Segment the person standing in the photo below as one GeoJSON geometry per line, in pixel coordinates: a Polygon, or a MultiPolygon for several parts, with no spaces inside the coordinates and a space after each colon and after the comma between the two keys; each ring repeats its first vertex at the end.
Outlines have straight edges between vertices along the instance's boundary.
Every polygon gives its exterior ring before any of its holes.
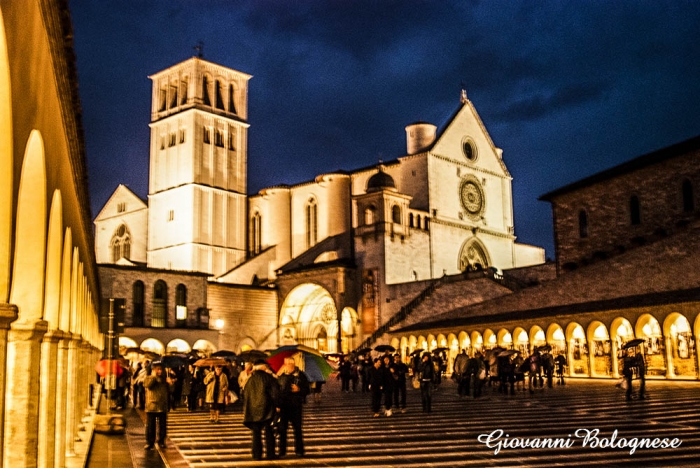
{"type": "Polygon", "coordinates": [[[341,380],[341,391],[347,393],[349,392],[350,385],[350,381],[352,376],[352,365],[350,361],[348,356],[343,356],[341,362],[339,366],[339,376],[341,380]]]}
{"type": "Polygon", "coordinates": [[[382,359],[383,361],[381,372],[385,375],[383,376],[385,411],[385,416],[390,417],[392,414],[392,408],[393,392],[395,381],[392,369],[392,360],[391,355],[385,354],[382,359]]]}
{"type": "Polygon", "coordinates": [[[368,369],[367,376],[368,389],[371,395],[371,406],[374,417],[379,417],[380,415],[381,402],[384,391],[384,378],[385,376],[382,370],[382,360],[378,358],[374,359],[373,366],[368,369]]]}
{"type": "Polygon", "coordinates": [[[458,384],[457,391],[460,398],[462,398],[469,394],[469,379],[467,375],[467,367],[469,360],[465,350],[462,349],[461,353],[455,358],[453,368],[453,374],[458,384]]]}
{"type": "Polygon", "coordinates": [[[406,409],[406,376],[408,373],[408,366],[402,362],[399,353],[394,356],[394,362],[391,367],[391,371],[394,379],[393,394],[394,402],[394,406],[402,412],[400,413],[405,413],[406,409]]]}
{"type": "Polygon", "coordinates": [[[243,394],[246,383],[253,371],[253,364],[250,362],[246,362],[243,369],[240,373],[238,378],[239,392],[239,398],[243,399],[243,394]]]}
{"type": "Polygon", "coordinates": [[[243,424],[252,431],[252,456],[254,460],[260,460],[263,454],[262,435],[263,429],[265,433],[265,453],[267,459],[275,459],[275,442],[274,431],[271,423],[279,409],[280,388],[276,379],[267,369],[267,363],[263,360],[259,360],[254,363],[253,372],[245,385],[245,389],[243,393],[243,424]]]}
{"type": "Polygon", "coordinates": [[[307,396],[310,391],[308,376],[296,366],[293,356],[285,358],[283,366],[278,374],[278,381],[280,388],[280,409],[279,442],[278,453],[279,457],[285,456],[287,448],[287,429],[290,422],[294,431],[295,452],[297,456],[303,457],[305,453],[302,428],[303,414],[303,405],[307,396]]]}
{"type": "Polygon", "coordinates": [[[555,359],[556,368],[557,376],[557,385],[565,385],[564,374],[565,367],[567,363],[567,359],[563,354],[559,354],[555,359]]]}
{"type": "Polygon", "coordinates": [[[418,371],[420,380],[420,386],[422,406],[423,412],[432,412],[432,397],[433,383],[435,379],[435,368],[429,352],[425,352],[422,357],[422,361],[418,367],[418,371]]]}
{"type": "Polygon", "coordinates": [[[210,407],[210,423],[219,423],[219,419],[221,411],[225,405],[228,394],[228,378],[223,372],[223,366],[216,366],[214,371],[207,374],[204,379],[204,383],[206,386],[206,403],[208,403],[210,407]]]}
{"type": "Polygon", "coordinates": [[[635,363],[637,370],[637,375],[640,380],[639,399],[646,399],[647,397],[645,393],[645,377],[646,369],[645,360],[643,354],[640,352],[635,355],[635,363]]]}
{"type": "Polygon", "coordinates": [[[150,450],[154,448],[154,444],[156,440],[156,431],[159,448],[166,448],[165,440],[167,436],[167,415],[169,407],[169,390],[171,383],[165,375],[163,365],[157,361],[152,364],[152,375],[148,376],[144,379],[146,422],[146,442],[145,449],[150,450]]]}

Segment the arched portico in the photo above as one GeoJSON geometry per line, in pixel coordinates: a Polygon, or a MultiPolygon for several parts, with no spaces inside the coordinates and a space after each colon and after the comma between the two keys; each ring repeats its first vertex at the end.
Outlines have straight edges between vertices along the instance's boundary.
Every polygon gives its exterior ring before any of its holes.
{"type": "MultiPolygon", "coordinates": [[[[280,311],[279,332],[279,341],[281,345],[298,343],[327,352],[341,352],[337,349],[338,327],[338,312],[332,296],[324,287],[314,283],[304,283],[291,290],[285,299],[280,311]]],[[[342,311],[341,320],[341,346],[347,347],[357,334],[357,315],[354,310],[347,308],[342,311]]]]}
{"type": "Polygon", "coordinates": [[[668,376],[674,378],[697,378],[697,359],[694,338],[691,333],[690,323],[684,315],[676,312],[673,312],[667,316],[664,322],[663,329],[665,340],[665,351],[667,362],[669,363],[668,376]]]}
{"type": "Polygon", "coordinates": [[[610,337],[607,327],[601,321],[592,321],[588,328],[587,338],[590,345],[589,354],[591,373],[591,377],[610,377],[613,373],[612,361],[613,361],[610,337]]]}
{"type": "Polygon", "coordinates": [[[656,318],[652,315],[647,313],[640,316],[635,325],[635,335],[645,340],[644,347],[644,353],[646,361],[646,373],[648,377],[660,376],[665,377],[668,371],[666,362],[665,345],[660,324],[656,318]]]}
{"type": "Polygon", "coordinates": [[[567,355],[566,355],[570,376],[590,376],[589,348],[586,339],[586,335],[582,325],[576,322],[571,322],[566,329],[566,336],[568,344],[567,355]]]}
{"type": "Polygon", "coordinates": [[[614,377],[619,377],[621,374],[622,359],[624,356],[622,347],[627,342],[635,338],[634,332],[631,324],[629,320],[623,317],[618,317],[613,320],[610,330],[612,347],[611,353],[612,359],[612,371],[614,377]]]}

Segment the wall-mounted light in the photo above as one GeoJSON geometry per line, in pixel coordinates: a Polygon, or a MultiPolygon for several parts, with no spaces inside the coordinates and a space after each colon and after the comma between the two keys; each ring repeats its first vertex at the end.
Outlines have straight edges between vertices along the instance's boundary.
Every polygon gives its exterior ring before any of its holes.
{"type": "Polygon", "coordinates": [[[215,322],[215,328],[219,330],[222,330],[224,326],[224,320],[222,319],[216,319],[215,322]]]}

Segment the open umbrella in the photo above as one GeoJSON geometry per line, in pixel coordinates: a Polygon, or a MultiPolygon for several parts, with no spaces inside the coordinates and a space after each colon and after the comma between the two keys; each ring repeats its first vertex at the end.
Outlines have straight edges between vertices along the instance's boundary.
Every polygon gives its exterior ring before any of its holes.
{"type": "Polygon", "coordinates": [[[188,357],[184,355],[174,354],[168,355],[163,356],[160,360],[164,367],[172,368],[176,368],[180,367],[185,366],[189,363],[188,357]]]}
{"type": "Polygon", "coordinates": [[[353,352],[356,354],[363,355],[373,350],[370,348],[364,347],[366,348],[364,348],[359,349],[353,352]]]}
{"type": "Polygon", "coordinates": [[[247,350],[249,351],[244,351],[237,355],[235,359],[240,362],[254,362],[259,359],[265,359],[269,356],[265,352],[258,350],[247,350]]]}
{"type": "Polygon", "coordinates": [[[515,350],[506,350],[498,353],[497,357],[508,357],[519,353],[515,350]]]}
{"type": "Polygon", "coordinates": [[[439,348],[435,348],[432,352],[435,354],[445,351],[449,350],[449,348],[443,347],[437,347],[439,348]]]}
{"type": "Polygon", "coordinates": [[[551,345],[547,344],[534,348],[538,351],[545,352],[550,352],[552,348],[551,345]]]}
{"type": "Polygon", "coordinates": [[[326,381],[329,375],[333,372],[332,368],[323,356],[316,350],[303,345],[294,345],[290,346],[284,346],[270,352],[271,356],[266,360],[271,367],[276,373],[282,366],[286,357],[294,357],[297,362],[300,369],[304,371],[311,382],[326,381]],[[299,355],[299,359],[295,358],[299,355]]]}
{"type": "Polygon", "coordinates": [[[393,346],[384,344],[385,345],[379,345],[374,348],[375,351],[382,352],[387,352],[385,351],[394,352],[395,350],[395,348],[393,346]]]}
{"type": "MultiPolygon", "coordinates": [[[[96,362],[95,370],[101,377],[105,377],[109,373],[110,367],[110,361],[104,359],[96,362]]],[[[117,376],[117,377],[121,376],[124,371],[122,366],[118,360],[111,360],[111,374],[117,376]]]]}
{"type": "Polygon", "coordinates": [[[236,356],[236,353],[232,351],[226,350],[221,350],[215,352],[211,354],[211,357],[232,357],[236,356]]]}
{"type": "Polygon", "coordinates": [[[645,342],[645,340],[641,338],[636,338],[626,342],[623,346],[622,344],[622,349],[627,349],[633,347],[635,347],[645,342]]]}
{"type": "Polygon", "coordinates": [[[412,356],[416,356],[414,355],[419,354],[425,351],[423,350],[425,349],[420,348],[415,350],[409,354],[412,356]]]}
{"type": "Polygon", "coordinates": [[[225,366],[229,363],[223,358],[219,358],[213,357],[215,358],[206,358],[198,360],[193,364],[196,367],[206,367],[225,366]]]}

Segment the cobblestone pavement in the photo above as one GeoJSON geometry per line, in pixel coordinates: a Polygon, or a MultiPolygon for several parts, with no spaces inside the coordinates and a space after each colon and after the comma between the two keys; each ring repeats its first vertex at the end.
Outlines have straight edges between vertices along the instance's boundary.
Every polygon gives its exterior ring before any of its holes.
{"type": "Polygon", "coordinates": [[[419,391],[409,388],[407,413],[396,412],[390,417],[373,418],[369,408],[369,396],[361,393],[340,393],[338,382],[330,382],[320,404],[311,402],[306,405],[304,425],[306,455],[303,459],[290,455],[275,461],[252,461],[250,453],[250,433],[242,424],[240,403],[224,415],[220,425],[208,423],[208,412],[189,413],[178,411],[169,415],[169,437],[186,464],[192,467],[288,466],[293,467],[389,467],[455,467],[526,466],[530,467],[629,466],[700,466],[700,382],[647,382],[649,399],[626,401],[622,390],[616,388],[613,381],[569,380],[566,385],[536,390],[534,394],[518,390],[514,396],[505,396],[487,386],[481,399],[459,399],[454,382],[446,381],[435,394],[432,413],[421,412],[419,391]],[[681,444],[675,448],[637,448],[633,454],[629,443],[634,438],[679,440],[681,444]],[[561,439],[557,448],[522,448],[523,444],[543,443],[551,439],[561,439]],[[489,434],[498,435],[502,429],[504,435],[488,444],[483,439],[489,434]],[[586,442],[583,436],[597,429],[600,433],[586,442]],[[614,448],[607,447],[615,431],[614,448]]]}

